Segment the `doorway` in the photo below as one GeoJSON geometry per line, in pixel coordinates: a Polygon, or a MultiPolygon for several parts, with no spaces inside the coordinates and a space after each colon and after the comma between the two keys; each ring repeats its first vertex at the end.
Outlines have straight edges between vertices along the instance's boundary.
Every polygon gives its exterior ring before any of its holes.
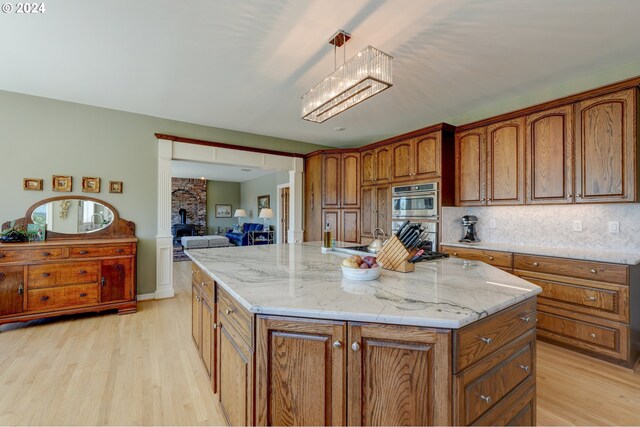
{"type": "Polygon", "coordinates": [[[277,218],[279,227],[278,228],[278,232],[277,243],[289,243],[289,223],[290,201],[290,188],[289,184],[278,185],[278,205],[277,218]]]}

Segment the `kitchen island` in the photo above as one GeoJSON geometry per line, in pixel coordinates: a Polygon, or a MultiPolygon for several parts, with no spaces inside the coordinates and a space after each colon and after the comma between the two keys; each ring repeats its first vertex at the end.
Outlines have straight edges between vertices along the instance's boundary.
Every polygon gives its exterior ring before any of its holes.
{"type": "Polygon", "coordinates": [[[230,425],[368,425],[535,424],[535,297],[541,288],[481,262],[450,259],[419,263],[414,273],[400,273],[383,270],[380,279],[368,283],[344,280],[339,265],[346,255],[338,253],[322,254],[318,243],[193,250],[186,253],[193,261],[193,333],[222,409],[230,425]]]}

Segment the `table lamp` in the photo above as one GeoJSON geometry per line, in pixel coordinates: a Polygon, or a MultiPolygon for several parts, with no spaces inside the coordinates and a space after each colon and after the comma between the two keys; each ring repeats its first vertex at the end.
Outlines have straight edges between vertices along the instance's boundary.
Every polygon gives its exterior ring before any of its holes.
{"type": "Polygon", "coordinates": [[[267,229],[267,219],[273,218],[274,215],[272,209],[268,208],[264,208],[260,210],[259,217],[260,218],[264,219],[265,225],[265,229],[267,229]]]}
{"type": "MultiPolygon", "coordinates": [[[[247,216],[246,211],[243,209],[236,209],[234,215],[234,217],[238,218],[243,218],[247,216]]],[[[240,225],[240,219],[238,221],[238,225],[240,225]]]]}

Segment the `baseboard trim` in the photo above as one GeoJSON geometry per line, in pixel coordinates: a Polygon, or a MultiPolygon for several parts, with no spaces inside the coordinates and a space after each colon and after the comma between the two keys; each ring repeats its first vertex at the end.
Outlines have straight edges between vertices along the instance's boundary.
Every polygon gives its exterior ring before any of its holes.
{"type": "Polygon", "coordinates": [[[138,294],[137,296],[137,300],[140,301],[150,300],[155,299],[155,293],[150,293],[146,294],[138,294]]]}
{"type": "Polygon", "coordinates": [[[173,288],[167,288],[169,289],[159,290],[161,291],[156,291],[154,295],[156,300],[157,299],[171,298],[175,296],[175,293],[173,288]]]}

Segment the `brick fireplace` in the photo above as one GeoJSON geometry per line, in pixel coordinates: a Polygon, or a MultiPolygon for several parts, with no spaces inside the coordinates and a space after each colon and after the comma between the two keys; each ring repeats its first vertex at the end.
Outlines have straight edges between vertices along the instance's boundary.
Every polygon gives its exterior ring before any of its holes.
{"type": "Polygon", "coordinates": [[[180,237],[176,234],[187,235],[207,235],[207,181],[198,179],[176,178],[172,178],[172,229],[175,238],[180,237]],[[184,225],[180,213],[181,208],[186,212],[184,225]]]}

